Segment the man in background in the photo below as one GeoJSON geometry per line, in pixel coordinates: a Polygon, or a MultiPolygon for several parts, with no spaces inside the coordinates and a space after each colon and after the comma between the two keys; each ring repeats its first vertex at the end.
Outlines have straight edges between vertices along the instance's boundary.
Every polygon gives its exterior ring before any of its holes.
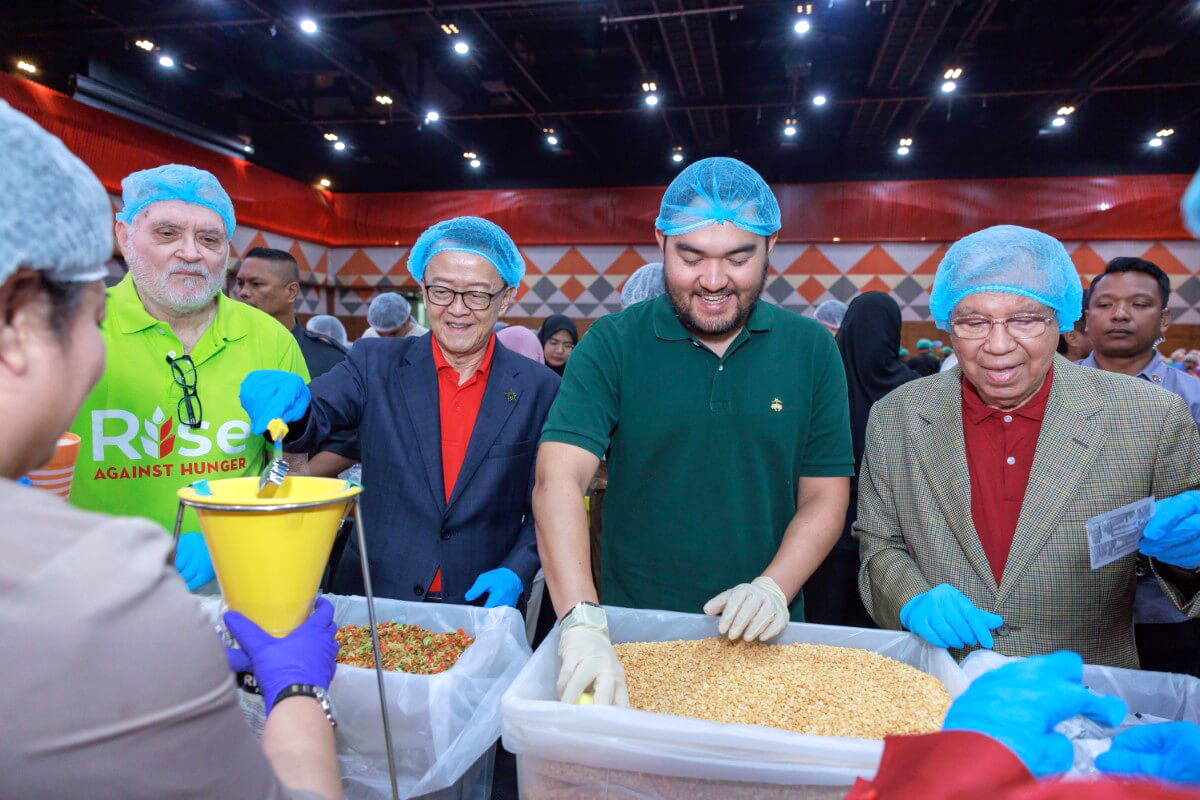
{"type": "Polygon", "coordinates": [[[387,338],[422,337],[429,330],[416,322],[412,315],[411,303],[397,292],[386,292],[376,296],[369,304],[367,318],[370,327],[363,338],[373,338],[378,337],[387,338]]]}
{"type": "MultiPolygon", "coordinates": [[[[1154,263],[1140,258],[1118,257],[1109,262],[1104,272],[1092,281],[1086,308],[1086,335],[1095,346],[1091,356],[1079,361],[1080,365],[1126,375],[1154,384],[1183,398],[1195,420],[1200,426],[1200,379],[1170,367],[1156,349],[1156,344],[1166,333],[1171,321],[1168,303],[1171,288],[1168,276],[1154,263]]],[[[1200,675],[1200,619],[1188,620],[1165,595],[1152,574],[1145,558],[1138,563],[1138,582],[1134,611],[1136,643],[1143,669],[1200,675]]]]}
{"type": "Polygon", "coordinates": [[[236,298],[272,316],[291,332],[299,345],[310,374],[314,378],[327,372],[344,359],[349,350],[332,338],[308,330],[300,324],[295,313],[295,305],[300,293],[299,267],[294,257],[286,251],[262,247],[256,247],[247,252],[240,265],[236,280],[236,298]]]}
{"type": "Polygon", "coordinates": [[[1085,291],[1083,302],[1083,315],[1075,324],[1073,330],[1060,334],[1057,352],[1068,360],[1077,363],[1091,355],[1093,347],[1090,339],[1086,331],[1087,311],[1089,299],[1088,293],[1085,291]]]}
{"type": "Polygon", "coordinates": [[[909,367],[923,377],[935,374],[941,370],[941,362],[932,354],[933,344],[929,339],[921,338],[916,343],[917,354],[907,362],[909,367]]]}

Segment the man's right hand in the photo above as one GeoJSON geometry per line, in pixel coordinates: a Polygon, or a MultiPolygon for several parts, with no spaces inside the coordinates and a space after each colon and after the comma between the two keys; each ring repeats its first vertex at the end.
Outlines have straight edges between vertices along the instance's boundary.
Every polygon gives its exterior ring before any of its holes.
{"type": "Polygon", "coordinates": [[[907,602],[900,611],[899,620],[904,628],[917,634],[935,647],[960,648],[978,645],[990,649],[994,644],[991,630],[1001,627],[1004,622],[1002,616],[977,608],[963,592],[949,584],[940,584],[927,592],[917,595],[907,602]]]}
{"type": "Polygon", "coordinates": [[[561,622],[557,652],[562,660],[556,688],[561,702],[578,703],[582,694],[592,687],[594,704],[628,707],[629,703],[624,670],[613,649],[606,624],[599,626],[583,622],[572,612],[561,622]]]}
{"type": "Polygon", "coordinates": [[[242,381],[239,393],[240,403],[249,416],[252,433],[261,435],[266,431],[271,420],[277,418],[289,423],[302,419],[309,406],[311,396],[308,387],[299,375],[281,370],[256,370],[249,373],[242,381]]]}

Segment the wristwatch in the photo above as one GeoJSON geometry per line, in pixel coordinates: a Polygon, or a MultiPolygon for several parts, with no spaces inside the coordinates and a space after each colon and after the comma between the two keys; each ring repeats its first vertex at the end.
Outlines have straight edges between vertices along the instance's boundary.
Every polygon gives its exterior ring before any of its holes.
{"type": "Polygon", "coordinates": [[[607,617],[601,606],[597,603],[589,601],[581,601],[572,607],[560,620],[560,624],[565,624],[568,619],[574,616],[577,623],[607,630],[607,617]]]}
{"type": "Polygon", "coordinates": [[[294,696],[307,696],[316,699],[332,727],[336,728],[337,724],[327,693],[323,688],[315,685],[301,684],[292,684],[280,691],[275,698],[274,705],[287,698],[294,696]]]}

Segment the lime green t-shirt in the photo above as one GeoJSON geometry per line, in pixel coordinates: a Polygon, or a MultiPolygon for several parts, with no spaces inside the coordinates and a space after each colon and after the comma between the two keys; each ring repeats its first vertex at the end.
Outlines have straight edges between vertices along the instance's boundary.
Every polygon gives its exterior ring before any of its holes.
{"type": "MultiPolygon", "coordinates": [[[[77,507],[114,514],[149,518],[172,531],[178,506],[176,490],[195,481],[256,475],[262,470],[266,453],[263,438],[251,434],[248,418],[237,399],[241,382],[251,370],[282,369],[310,379],[299,346],[290,332],[274,318],[250,306],[219,295],[215,317],[189,354],[195,365],[195,383],[200,403],[200,426],[185,425],[186,411],[179,410],[185,389],[175,381],[167,357],[182,358],[185,350],[167,323],[157,320],[145,310],[129,274],[108,292],[107,315],[102,327],[107,359],[104,375],[85,401],[71,429],[82,438],[70,498],[77,507]]],[[[184,519],[184,531],[199,530],[191,508],[184,519]]]]}

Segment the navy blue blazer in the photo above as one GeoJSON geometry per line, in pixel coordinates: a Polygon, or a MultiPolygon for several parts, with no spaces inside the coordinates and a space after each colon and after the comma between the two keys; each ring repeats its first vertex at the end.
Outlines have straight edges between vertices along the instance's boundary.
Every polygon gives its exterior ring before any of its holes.
{"type": "MultiPolygon", "coordinates": [[[[286,450],[305,453],[337,430],[357,430],[360,444],[363,482],[362,510],[374,593],[385,597],[421,601],[440,566],[445,602],[465,603],[464,595],[480,573],[503,566],[515,571],[528,589],[539,567],[532,510],[535,459],[538,438],[561,379],[551,370],[496,343],[484,395],[457,482],[447,503],[442,470],[438,381],[432,353],[432,333],[418,338],[382,338],[357,341],[346,360],[311,383],[312,403],[298,433],[287,437],[286,450]]],[[[333,577],[333,592],[363,594],[359,553],[353,536],[333,577]]]]}

